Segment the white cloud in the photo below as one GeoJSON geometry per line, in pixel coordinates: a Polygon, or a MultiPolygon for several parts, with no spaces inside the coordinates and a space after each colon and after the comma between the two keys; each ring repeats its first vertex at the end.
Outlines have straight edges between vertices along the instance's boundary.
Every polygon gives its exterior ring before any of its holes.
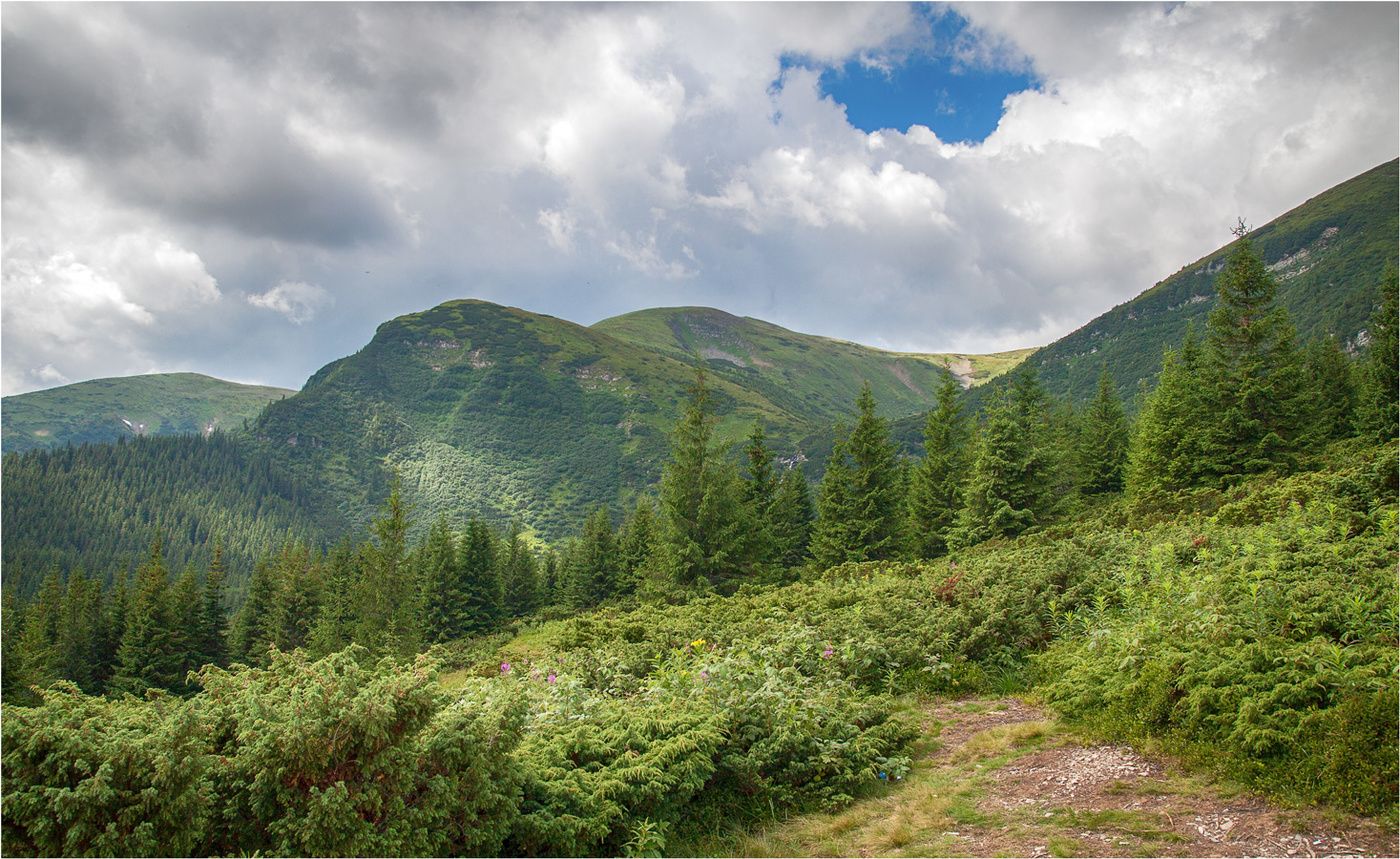
{"type": "Polygon", "coordinates": [[[245,300],[252,306],[280,313],[295,324],[301,325],[314,319],[317,311],[333,300],[328,291],[317,285],[296,281],[283,281],[263,293],[246,295],[245,300]]]}
{"type": "Polygon", "coordinates": [[[19,4],[5,13],[4,392],[33,387],[46,366],[71,379],[165,365],[295,386],[319,366],[358,348],[382,320],[457,297],[482,297],[582,322],[661,303],[709,304],[819,334],[902,349],[979,351],[1040,344],[1064,333],[1222,243],[1237,215],[1260,224],[1332,185],[1397,155],[1397,12],[1394,4],[972,4],[956,7],[973,25],[951,49],[965,66],[1033,70],[1044,87],[1010,97],[999,129],[983,144],[948,144],[924,127],[864,135],[819,88],[819,68],[782,67],[785,55],[838,65],[855,58],[879,66],[928,37],[917,8],[895,4],[382,4],[176,4],[19,4]],[[301,326],[301,337],[286,339],[279,321],[268,309],[301,326]]]}

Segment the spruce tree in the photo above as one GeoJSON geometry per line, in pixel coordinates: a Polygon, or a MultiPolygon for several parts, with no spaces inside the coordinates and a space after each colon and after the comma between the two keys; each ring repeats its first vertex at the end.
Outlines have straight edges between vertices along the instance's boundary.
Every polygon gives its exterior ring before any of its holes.
{"type": "Polygon", "coordinates": [[[116,689],[138,695],[150,688],[177,691],[184,687],[185,654],[177,627],[179,620],[172,609],[172,601],[161,539],[153,541],[149,558],[137,571],[135,586],[118,655],[118,669],[111,683],[116,689]]]}
{"type": "Polygon", "coordinates": [[[575,610],[584,610],[616,597],[620,575],[619,554],[614,532],[606,508],[598,508],[591,513],[578,540],[573,545],[568,557],[568,605],[575,610]]]}
{"type": "Polygon", "coordinates": [[[64,596],[62,610],[57,631],[56,648],[56,665],[58,675],[75,683],[87,694],[96,694],[100,689],[97,668],[96,646],[101,624],[102,598],[100,583],[87,578],[80,566],[70,574],[64,596]]]}
{"type": "Polygon", "coordinates": [[[660,556],[661,524],[654,503],[648,498],[641,498],[637,502],[618,533],[618,546],[621,581],[620,587],[623,593],[631,593],[643,588],[644,584],[661,572],[660,556]]]}
{"type": "Polygon", "coordinates": [[[770,518],[774,558],[779,565],[786,568],[793,568],[803,563],[807,557],[815,511],[811,490],[806,478],[800,467],[793,467],[785,471],[779,480],[773,503],[770,509],[770,518]]]}
{"type": "Polygon", "coordinates": [[[902,470],[896,458],[897,445],[890,441],[887,422],[875,413],[876,405],[867,380],[863,385],[856,403],[855,422],[848,436],[840,437],[829,462],[819,498],[819,515],[812,543],[813,559],[823,568],[841,563],[892,559],[899,554],[903,520],[904,487],[902,470]]]}
{"type": "Polygon", "coordinates": [[[683,586],[699,585],[717,587],[752,573],[756,548],[752,521],[743,502],[740,477],[713,437],[714,422],[710,392],[705,386],[703,370],[697,366],[696,380],[688,389],[688,405],[671,438],[671,456],[661,475],[660,499],[666,522],[664,544],[673,581],[683,586]]]}
{"type": "Polygon", "coordinates": [[[518,523],[513,523],[509,533],[504,542],[498,564],[505,594],[505,612],[508,617],[523,617],[533,613],[541,606],[538,564],[525,539],[518,523]]]}
{"type": "Polygon", "coordinates": [[[1080,433],[1080,458],[1082,478],[1081,491],[1087,496],[1121,491],[1123,487],[1129,437],[1127,423],[1121,403],[1114,389],[1112,380],[1105,366],[1101,371],[1095,398],[1084,413],[1080,433]]]}
{"type": "Polygon", "coordinates": [[[371,539],[363,542],[359,550],[361,571],[356,594],[358,613],[355,640],[376,655],[416,653],[420,635],[418,624],[422,612],[418,602],[419,588],[408,560],[407,534],[410,526],[409,508],[402,498],[400,484],[396,477],[380,514],[370,525],[371,539]]]}
{"type": "Polygon", "coordinates": [[[227,665],[227,617],[223,604],[224,587],[228,572],[224,560],[224,550],[222,542],[215,542],[211,559],[205,571],[201,605],[200,628],[200,650],[203,662],[221,667],[227,665]]]}
{"type": "Polygon", "coordinates": [[[1364,381],[1356,418],[1358,432],[1376,442],[1394,441],[1400,433],[1400,311],[1400,298],[1397,294],[1397,268],[1392,264],[1385,272],[1380,285],[1380,301],[1368,324],[1369,354],[1362,375],[1364,381]]]}
{"type": "Polygon", "coordinates": [[[462,595],[461,610],[461,633],[474,635],[495,631],[505,619],[505,594],[498,568],[498,539],[485,523],[472,517],[462,536],[458,551],[458,587],[462,595]]]}
{"type": "Polygon", "coordinates": [[[1129,493],[1136,495],[1157,491],[1173,492],[1197,485],[1206,475],[1205,445],[1210,415],[1202,377],[1202,354],[1193,330],[1189,328],[1180,352],[1166,349],[1156,387],[1144,400],[1130,438],[1125,486],[1129,493]]]}
{"type": "Polygon", "coordinates": [[[1039,452],[1023,420],[1024,414],[1005,393],[995,392],[986,408],[984,425],[976,440],[971,470],[964,492],[965,505],[959,514],[953,542],[958,546],[972,545],[998,536],[1015,536],[1037,523],[1039,513],[1044,507],[1044,468],[1039,452]]]}
{"type": "Polygon", "coordinates": [[[934,558],[946,553],[958,512],[963,505],[962,493],[967,471],[969,432],[966,415],[959,398],[963,388],[950,373],[943,381],[937,393],[937,405],[927,416],[923,430],[924,455],[911,474],[908,502],[909,545],[912,554],[919,558],[934,558]]]}
{"type": "Polygon", "coordinates": [[[1302,360],[1308,416],[1303,435],[1305,447],[1317,447],[1353,434],[1357,397],[1354,369],[1333,335],[1321,336],[1313,335],[1303,350],[1302,360]]]}
{"type": "Polygon", "coordinates": [[[464,598],[460,588],[461,583],[456,541],[445,516],[440,515],[414,553],[416,574],[422,589],[422,602],[424,610],[423,626],[426,641],[433,643],[448,641],[460,636],[465,627],[464,598]]]}
{"type": "Polygon", "coordinates": [[[1211,482],[1229,482],[1237,476],[1258,473],[1277,466],[1288,468],[1298,450],[1305,425],[1302,366],[1294,342],[1294,329],[1284,308],[1275,304],[1276,284],[1255,249],[1242,222],[1234,232],[1239,237],[1216,284],[1217,302],[1209,317],[1204,375],[1210,421],[1207,426],[1205,451],[1211,482]]]}

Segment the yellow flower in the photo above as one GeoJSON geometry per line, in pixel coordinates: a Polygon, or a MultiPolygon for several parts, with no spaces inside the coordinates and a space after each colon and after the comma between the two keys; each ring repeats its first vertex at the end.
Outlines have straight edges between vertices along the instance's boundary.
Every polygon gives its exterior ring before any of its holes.
{"type": "Polygon", "coordinates": [[[698,650],[704,647],[706,643],[705,639],[701,638],[691,642],[691,646],[698,650]]]}

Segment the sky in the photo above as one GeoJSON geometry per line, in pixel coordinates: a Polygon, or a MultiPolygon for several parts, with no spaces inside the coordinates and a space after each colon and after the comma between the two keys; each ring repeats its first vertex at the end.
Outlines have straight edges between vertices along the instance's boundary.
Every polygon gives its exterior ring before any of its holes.
{"type": "Polygon", "coordinates": [[[812,333],[905,352],[989,352],[1048,344],[1227,242],[1238,217],[1258,226],[1325,190],[1400,154],[1400,6],[1395,3],[1017,4],[760,3],[600,4],[4,3],[0,7],[0,197],[0,391],[7,395],[93,378],[175,370],[298,389],[316,369],[365,345],[380,322],[460,297],[490,300],[583,324],[646,307],[705,305],[812,333]]]}

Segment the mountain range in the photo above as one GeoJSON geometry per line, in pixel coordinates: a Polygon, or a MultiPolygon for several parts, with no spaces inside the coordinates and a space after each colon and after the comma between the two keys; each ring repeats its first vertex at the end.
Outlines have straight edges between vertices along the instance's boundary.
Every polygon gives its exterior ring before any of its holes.
{"type": "MultiPolygon", "coordinates": [[[[100,381],[3,398],[5,452],[53,444],[220,430],[222,464],[185,475],[155,437],[123,453],[138,472],[140,456],[164,463],[171,498],[218,491],[208,483],[258,472],[285,533],[331,540],[366,524],[398,476],[421,530],[441,514],[459,528],[472,516],[501,527],[514,521],[539,538],[553,542],[575,532],[591,508],[617,509],[656,484],[688,387],[701,370],[714,397],[719,437],[738,442],[759,417],[774,454],[814,479],[829,452],[834,424],[847,416],[864,381],[910,451],[917,451],[918,427],[941,381],[952,373],[969,388],[971,404],[1024,358],[1050,394],[1076,401],[1088,400],[1105,366],[1127,402],[1153,384],[1164,348],[1178,344],[1191,324],[1202,332],[1226,245],[1045,348],[986,356],[897,353],[786,330],[770,323],[701,307],[651,309],[617,316],[586,327],[541,314],[474,300],[457,300],[382,323],[367,346],[316,371],[299,392],[235,385],[185,373],[100,381]]],[[[1303,336],[1333,335],[1354,352],[1366,348],[1365,326],[1384,267],[1397,259],[1397,162],[1391,161],[1338,186],[1252,232],[1255,245],[1280,282],[1280,296],[1303,336]]],[[[155,510],[105,541],[77,536],[99,511],[65,489],[56,468],[20,468],[20,457],[5,456],[4,574],[8,582],[19,564],[30,585],[49,563],[79,564],[104,577],[140,556],[158,529],[175,564],[206,557],[211,540],[224,541],[236,576],[253,561],[235,545],[264,502],[239,494],[247,515],[227,519],[222,531],[201,520],[197,505],[168,522],[155,510]],[[106,546],[102,558],[64,540],[106,546]]],[[[139,493],[135,477],[112,465],[98,494],[108,499],[139,493]]],[[[66,453],[79,472],[87,452],[66,453]]]]}

